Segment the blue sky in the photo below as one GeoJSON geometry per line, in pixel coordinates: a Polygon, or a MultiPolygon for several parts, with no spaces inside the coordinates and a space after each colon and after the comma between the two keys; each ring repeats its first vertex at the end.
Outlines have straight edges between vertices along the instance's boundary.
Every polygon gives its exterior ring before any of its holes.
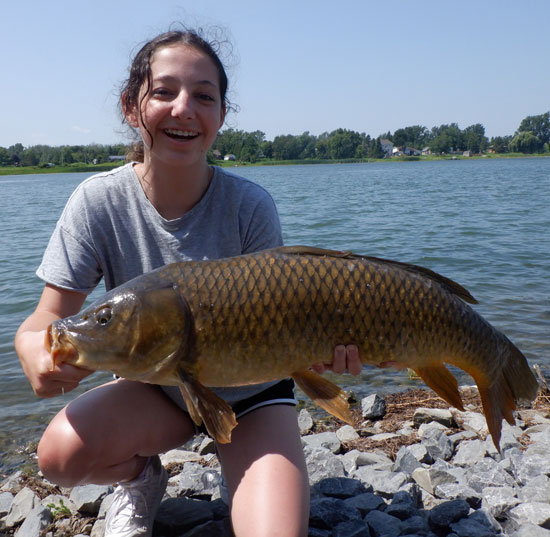
{"type": "Polygon", "coordinates": [[[240,108],[240,113],[228,115],[226,125],[247,131],[262,130],[270,140],[279,134],[299,134],[306,131],[316,135],[342,127],[374,135],[416,124],[428,127],[456,121],[462,129],[474,123],[483,123],[487,136],[513,134],[524,117],[550,111],[550,42],[548,38],[549,0],[404,1],[305,1],[293,0],[263,1],[189,0],[154,2],[150,0],[11,0],[1,7],[0,40],[2,47],[2,81],[0,85],[0,146],[7,147],[20,141],[24,146],[101,143],[106,144],[126,141],[117,112],[117,88],[124,79],[132,51],[145,40],[165,30],[172,22],[183,21],[192,26],[222,26],[234,46],[228,69],[232,91],[230,97],[240,108]]]}

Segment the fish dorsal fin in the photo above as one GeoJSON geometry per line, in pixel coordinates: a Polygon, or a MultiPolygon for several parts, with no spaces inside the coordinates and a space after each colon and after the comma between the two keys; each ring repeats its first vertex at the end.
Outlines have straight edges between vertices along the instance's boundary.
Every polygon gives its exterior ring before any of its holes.
{"type": "Polygon", "coordinates": [[[395,266],[411,273],[426,277],[433,280],[444,287],[450,292],[466,302],[473,304],[477,304],[478,302],[471,294],[468,290],[456,282],[430,269],[420,266],[412,264],[368,256],[354,256],[377,263],[395,266]]]}
{"type": "Polygon", "coordinates": [[[370,256],[366,256],[354,254],[350,251],[343,251],[331,250],[301,245],[291,246],[280,247],[273,250],[274,253],[280,253],[290,255],[313,255],[360,260],[361,259],[383,265],[393,266],[414,274],[431,279],[443,286],[450,292],[466,302],[473,304],[479,303],[471,294],[468,290],[456,282],[433,271],[427,268],[413,264],[396,261],[370,256]]]}
{"type": "Polygon", "coordinates": [[[325,410],[348,424],[353,425],[353,418],[349,406],[345,392],[340,388],[331,382],[310,370],[303,370],[298,372],[293,373],[292,376],[299,386],[313,401],[316,404],[325,410]]]}

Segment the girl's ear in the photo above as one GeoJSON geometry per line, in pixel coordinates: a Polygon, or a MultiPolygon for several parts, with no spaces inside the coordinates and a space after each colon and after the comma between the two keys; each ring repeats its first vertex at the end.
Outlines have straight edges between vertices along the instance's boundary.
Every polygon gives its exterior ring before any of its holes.
{"type": "Polygon", "coordinates": [[[121,106],[123,114],[128,124],[134,128],[138,128],[139,124],[138,119],[138,115],[137,110],[135,105],[129,105],[129,104],[126,98],[127,95],[125,91],[121,97],[121,106]]]}

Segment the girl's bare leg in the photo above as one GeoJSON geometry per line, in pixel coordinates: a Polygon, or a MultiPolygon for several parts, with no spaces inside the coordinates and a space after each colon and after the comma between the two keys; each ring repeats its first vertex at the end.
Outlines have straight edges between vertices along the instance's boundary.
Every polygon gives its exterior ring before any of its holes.
{"type": "Polygon", "coordinates": [[[309,507],[309,484],[297,421],[296,409],[292,406],[282,405],[274,405],[260,408],[241,418],[232,435],[232,443],[218,446],[219,452],[231,498],[231,514],[233,526],[236,537],[273,537],[277,536],[292,537],[306,536],[308,531],[309,507]]]}
{"type": "Polygon", "coordinates": [[[70,487],[86,483],[109,484],[133,479],[141,472],[148,457],[174,448],[184,443],[195,433],[189,416],[179,409],[157,386],[119,379],[83,394],[58,413],[46,429],[38,448],[38,460],[41,470],[48,479],[60,485],[70,487]]]}

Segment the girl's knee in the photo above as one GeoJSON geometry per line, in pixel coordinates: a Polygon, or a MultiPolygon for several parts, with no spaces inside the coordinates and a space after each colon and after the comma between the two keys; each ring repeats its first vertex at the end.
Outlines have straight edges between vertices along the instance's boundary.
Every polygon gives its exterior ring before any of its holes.
{"type": "Polygon", "coordinates": [[[89,471],[90,465],[94,459],[94,455],[86,441],[78,435],[64,415],[60,414],[50,424],[41,438],[37,451],[39,468],[47,479],[56,484],[67,487],[72,487],[84,482],[89,471]]]}

